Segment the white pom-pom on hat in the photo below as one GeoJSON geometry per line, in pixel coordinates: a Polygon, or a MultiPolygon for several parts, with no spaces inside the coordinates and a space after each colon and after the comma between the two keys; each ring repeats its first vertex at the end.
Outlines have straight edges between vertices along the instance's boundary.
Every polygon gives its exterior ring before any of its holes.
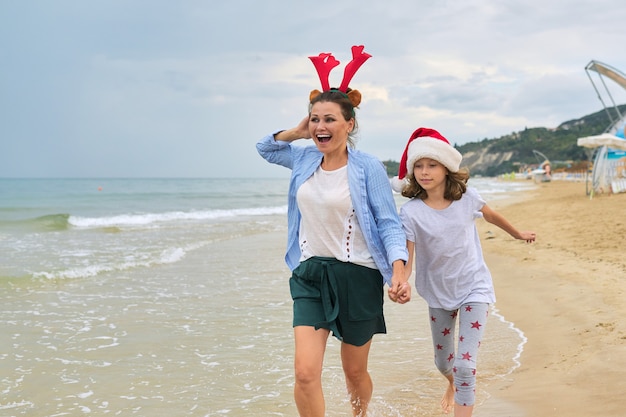
{"type": "Polygon", "coordinates": [[[394,176],[391,180],[391,184],[392,188],[395,192],[400,193],[402,192],[402,190],[407,183],[406,179],[401,179],[397,176],[394,176]]]}

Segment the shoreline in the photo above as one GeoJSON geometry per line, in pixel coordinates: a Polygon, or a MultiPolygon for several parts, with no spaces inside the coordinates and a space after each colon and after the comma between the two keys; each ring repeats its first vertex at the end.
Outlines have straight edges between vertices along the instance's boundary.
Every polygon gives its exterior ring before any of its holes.
{"type": "Polygon", "coordinates": [[[626,382],[617,374],[625,363],[626,327],[622,319],[626,313],[626,304],[622,301],[626,288],[626,254],[624,250],[626,194],[586,196],[584,182],[551,181],[510,200],[487,202],[520,230],[533,230],[537,232],[537,242],[530,244],[515,240],[498,228],[484,221],[477,222],[485,259],[492,273],[497,297],[496,307],[504,317],[522,331],[527,339],[520,357],[520,366],[500,382],[490,383],[487,389],[491,396],[485,404],[476,408],[474,416],[487,416],[492,405],[501,410],[503,403],[512,405],[510,417],[554,415],[587,417],[593,415],[618,415],[622,413],[621,394],[626,391],[626,382]]]}

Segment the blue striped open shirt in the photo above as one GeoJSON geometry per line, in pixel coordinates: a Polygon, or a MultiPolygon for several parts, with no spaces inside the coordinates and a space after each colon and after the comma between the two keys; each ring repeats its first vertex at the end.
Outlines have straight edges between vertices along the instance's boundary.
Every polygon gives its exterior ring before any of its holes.
{"type": "MultiPolygon", "coordinates": [[[[386,281],[390,286],[392,274],[392,263],[396,260],[407,261],[406,237],[401,224],[386,171],[381,161],[369,154],[348,147],[348,180],[352,203],[369,250],[378,268],[386,281]]],[[[299,245],[299,229],[301,214],[296,201],[297,190],[315,171],[321,163],[323,155],[315,146],[297,146],[287,142],[275,140],[272,133],[259,140],[256,146],[259,153],[268,162],[286,167],[292,170],[288,194],[288,239],[285,260],[291,271],[298,266],[301,253],[299,245]]]]}

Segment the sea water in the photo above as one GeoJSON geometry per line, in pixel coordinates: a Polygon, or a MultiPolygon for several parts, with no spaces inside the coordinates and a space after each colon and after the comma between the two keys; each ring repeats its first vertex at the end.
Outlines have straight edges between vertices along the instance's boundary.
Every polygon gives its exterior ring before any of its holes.
{"type": "MultiPolygon", "coordinates": [[[[283,261],[286,236],[287,179],[0,179],[0,416],[122,415],[153,416],[296,416],[293,400],[293,346],[287,269],[283,261]]],[[[375,336],[369,365],[376,388],[370,409],[371,416],[438,415],[436,404],[446,385],[433,366],[426,306],[415,293],[413,301],[402,306],[387,301],[384,306],[389,334],[375,336]]],[[[493,307],[481,353],[478,401],[489,401],[488,382],[503,378],[515,368],[525,339],[522,333],[493,307]]],[[[329,416],[350,416],[339,355],[339,342],[329,339],[323,378],[329,416]]],[[[533,187],[532,183],[508,182],[487,177],[470,180],[488,202],[533,187]]],[[[396,194],[398,207],[406,200],[396,194]]]]}

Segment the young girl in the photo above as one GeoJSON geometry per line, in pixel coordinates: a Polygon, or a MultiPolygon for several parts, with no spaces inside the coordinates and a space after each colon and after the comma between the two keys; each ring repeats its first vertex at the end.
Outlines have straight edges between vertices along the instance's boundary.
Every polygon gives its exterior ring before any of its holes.
{"type": "Polygon", "coordinates": [[[485,328],[489,305],[496,300],[491,276],[483,258],[480,241],[474,220],[481,217],[504,230],[514,238],[531,242],[535,241],[535,232],[519,231],[502,216],[487,206],[476,190],[466,185],[469,177],[467,170],[459,170],[462,155],[440,134],[432,129],[420,128],[410,137],[400,163],[399,176],[391,181],[395,190],[412,199],[401,207],[400,216],[406,234],[409,257],[405,270],[407,280],[415,263],[415,283],[417,291],[428,304],[436,367],[448,379],[449,384],[440,404],[446,414],[453,409],[455,417],[472,415],[475,397],[477,353],[485,328]],[[455,340],[455,326],[458,317],[458,336],[455,340]]]}

